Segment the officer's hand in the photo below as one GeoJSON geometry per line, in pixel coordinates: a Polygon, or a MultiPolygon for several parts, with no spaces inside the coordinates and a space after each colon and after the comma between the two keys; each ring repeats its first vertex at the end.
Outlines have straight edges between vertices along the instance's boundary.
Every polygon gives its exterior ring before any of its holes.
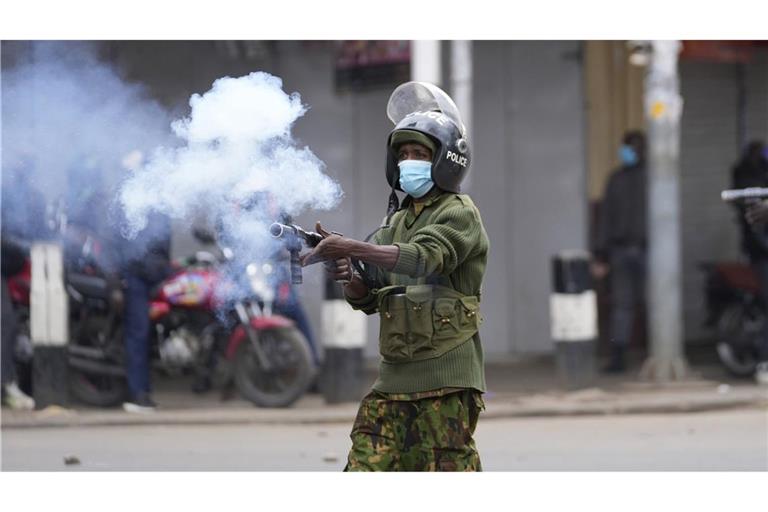
{"type": "Polygon", "coordinates": [[[319,222],[316,225],[316,232],[320,234],[325,238],[312,250],[301,257],[302,266],[306,266],[321,261],[348,259],[351,250],[351,246],[355,241],[334,233],[330,233],[323,229],[319,222]]]}
{"type": "Polygon", "coordinates": [[[745,213],[745,217],[748,223],[753,225],[758,224],[763,224],[768,223],[768,200],[762,200],[748,206],[745,213]]]}

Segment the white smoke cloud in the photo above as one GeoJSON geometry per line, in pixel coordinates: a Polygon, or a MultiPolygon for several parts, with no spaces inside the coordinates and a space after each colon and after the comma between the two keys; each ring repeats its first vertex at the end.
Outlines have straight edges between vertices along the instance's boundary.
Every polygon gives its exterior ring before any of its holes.
{"type": "Polygon", "coordinates": [[[218,235],[232,245],[239,262],[263,261],[271,257],[277,247],[268,232],[268,226],[282,213],[294,216],[308,209],[331,209],[341,200],[342,192],[338,184],[325,174],[325,166],[309,148],[298,146],[291,136],[292,125],[308,111],[297,93],[285,94],[281,79],[264,72],[255,72],[239,78],[224,77],[216,80],[208,92],[191,96],[189,117],[172,122],[173,131],[185,142],[178,148],[158,150],[123,183],[118,199],[127,217],[127,236],[133,236],[146,226],[149,213],[155,211],[176,219],[191,219],[204,213],[219,230],[218,235]]]}
{"type": "Polygon", "coordinates": [[[190,98],[191,117],[174,122],[173,126],[176,133],[190,143],[207,143],[219,140],[226,140],[233,143],[258,143],[277,137],[287,136],[293,123],[307,111],[298,94],[288,95],[282,91],[282,80],[266,73],[253,73],[240,78],[225,77],[215,81],[211,90],[203,95],[195,94],[190,98]]]}

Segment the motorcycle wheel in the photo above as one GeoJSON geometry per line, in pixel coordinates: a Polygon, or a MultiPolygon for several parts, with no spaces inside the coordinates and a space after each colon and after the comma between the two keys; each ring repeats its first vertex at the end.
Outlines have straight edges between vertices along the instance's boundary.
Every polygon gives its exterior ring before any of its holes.
{"type": "Polygon", "coordinates": [[[749,377],[753,375],[757,364],[756,347],[762,332],[765,317],[763,313],[755,308],[749,308],[742,304],[733,304],[725,308],[717,321],[717,333],[718,337],[717,350],[719,359],[729,373],[738,377],[749,377]]]}
{"type": "Polygon", "coordinates": [[[90,373],[70,366],[69,370],[70,392],[75,399],[84,404],[97,407],[110,407],[122,403],[127,395],[127,384],[123,377],[90,373]]]}
{"type": "Polygon", "coordinates": [[[246,337],[236,351],[234,361],[234,377],[237,388],[243,397],[260,407],[289,407],[305,393],[311,382],[314,372],[311,355],[308,343],[299,330],[294,327],[282,327],[258,331],[258,340],[273,369],[268,372],[261,368],[250,340],[246,337]]]}

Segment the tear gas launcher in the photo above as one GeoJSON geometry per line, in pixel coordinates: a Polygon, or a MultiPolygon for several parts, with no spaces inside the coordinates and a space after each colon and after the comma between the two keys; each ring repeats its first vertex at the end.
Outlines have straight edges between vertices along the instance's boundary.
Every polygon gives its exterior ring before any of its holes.
{"type": "Polygon", "coordinates": [[[751,203],[763,199],[768,199],[768,188],[750,187],[751,188],[724,190],[721,193],[721,199],[726,202],[745,203],[751,203]]]}
{"type": "Polygon", "coordinates": [[[270,234],[275,238],[282,240],[290,254],[290,266],[292,283],[299,284],[303,283],[302,268],[299,255],[304,245],[309,248],[314,248],[323,240],[323,236],[316,232],[306,231],[299,226],[294,224],[284,224],[276,222],[269,227],[270,234]]]}
{"type": "MultiPolygon", "coordinates": [[[[270,227],[270,234],[277,239],[283,240],[286,248],[290,253],[290,263],[292,284],[300,284],[303,282],[302,273],[302,268],[299,255],[302,248],[302,244],[311,249],[317,246],[324,238],[321,234],[305,230],[299,226],[294,224],[283,224],[275,221],[270,227]]],[[[362,266],[362,262],[354,258],[351,258],[352,265],[363,278],[367,285],[371,288],[375,287],[374,283],[370,278],[366,269],[362,266]]],[[[343,234],[332,230],[331,234],[343,236],[343,234]]]]}

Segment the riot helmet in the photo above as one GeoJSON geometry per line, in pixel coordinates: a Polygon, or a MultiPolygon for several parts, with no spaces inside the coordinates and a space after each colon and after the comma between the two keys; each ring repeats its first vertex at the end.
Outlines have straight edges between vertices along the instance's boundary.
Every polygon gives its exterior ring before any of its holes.
{"type": "Polygon", "coordinates": [[[399,183],[399,171],[397,159],[397,146],[405,142],[417,142],[430,148],[433,154],[432,163],[432,181],[443,190],[456,193],[460,192],[460,185],[469,170],[470,160],[470,150],[465,127],[457,107],[451,98],[438,87],[430,83],[411,81],[398,86],[391,95],[387,107],[387,116],[396,125],[387,140],[387,160],[386,173],[387,181],[393,189],[402,190],[399,183]]]}

